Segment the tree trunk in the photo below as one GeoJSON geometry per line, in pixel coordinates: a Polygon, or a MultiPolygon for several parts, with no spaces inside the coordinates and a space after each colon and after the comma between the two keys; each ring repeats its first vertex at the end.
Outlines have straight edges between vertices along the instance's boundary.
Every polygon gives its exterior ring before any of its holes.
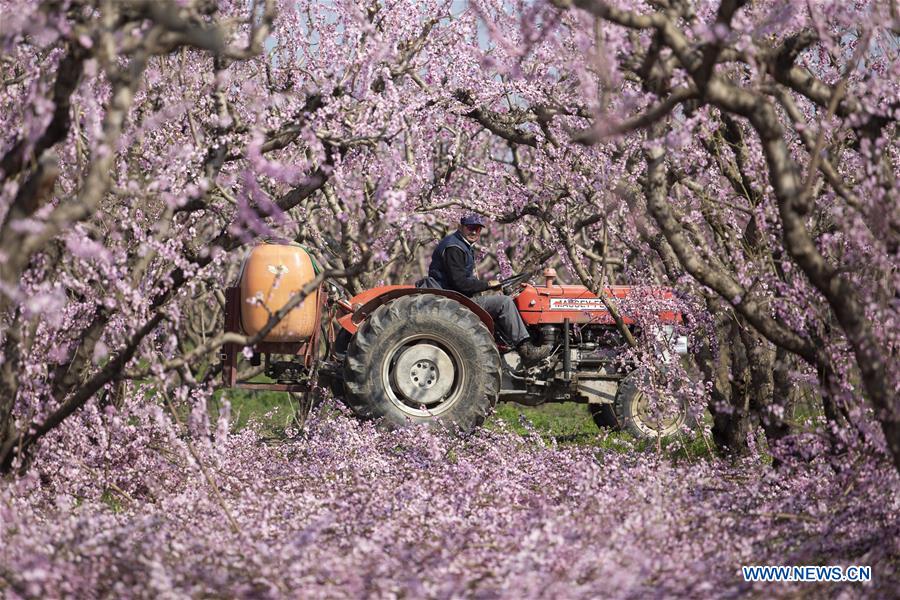
{"type": "MultiPolygon", "coordinates": [[[[775,396],[775,360],[776,354],[769,343],[759,335],[748,328],[741,328],[741,336],[748,355],[750,376],[749,405],[751,413],[757,416],[764,431],[768,442],[771,447],[790,432],[789,426],[783,419],[784,412],[776,407],[779,401],[775,396]]],[[[786,373],[782,373],[778,375],[786,380],[786,373]]],[[[786,385],[787,381],[781,381],[780,385],[786,385]]]]}
{"type": "Polygon", "coordinates": [[[731,456],[740,456],[748,454],[747,435],[750,429],[745,378],[747,374],[747,361],[732,312],[724,308],[718,299],[708,297],[706,304],[710,315],[717,315],[715,327],[716,331],[715,342],[702,344],[698,352],[697,361],[698,367],[706,380],[712,383],[708,407],[713,419],[712,433],[714,442],[718,450],[723,454],[731,456]]]}
{"type": "Polygon", "coordinates": [[[727,410],[713,414],[713,438],[718,448],[724,453],[731,456],[743,456],[750,452],[746,439],[751,428],[749,408],[749,381],[750,371],[747,351],[740,336],[740,325],[732,316],[727,325],[725,343],[730,359],[730,372],[729,376],[730,400],[727,410]]]}

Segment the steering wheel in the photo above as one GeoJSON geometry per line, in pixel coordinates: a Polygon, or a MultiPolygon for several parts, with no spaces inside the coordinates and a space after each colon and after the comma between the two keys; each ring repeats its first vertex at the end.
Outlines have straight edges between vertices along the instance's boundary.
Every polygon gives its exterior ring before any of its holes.
{"type": "Polygon", "coordinates": [[[513,291],[517,289],[520,284],[528,280],[532,276],[533,272],[523,272],[502,280],[500,282],[500,289],[503,294],[510,295],[513,291]]]}

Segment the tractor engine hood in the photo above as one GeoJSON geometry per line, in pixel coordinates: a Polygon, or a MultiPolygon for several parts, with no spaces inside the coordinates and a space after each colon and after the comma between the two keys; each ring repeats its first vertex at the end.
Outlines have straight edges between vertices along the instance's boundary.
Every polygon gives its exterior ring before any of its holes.
{"type": "MultiPolygon", "coordinates": [[[[534,286],[529,284],[525,286],[515,299],[517,307],[527,325],[550,324],[560,324],[566,319],[573,323],[615,324],[615,322],[601,299],[584,286],[569,285],[534,286]]],[[[638,315],[628,310],[628,306],[638,304],[645,310],[652,310],[663,323],[680,323],[682,319],[681,315],[674,305],[674,295],[670,289],[641,286],[610,286],[605,289],[608,298],[617,305],[626,324],[635,324],[638,315]]]]}

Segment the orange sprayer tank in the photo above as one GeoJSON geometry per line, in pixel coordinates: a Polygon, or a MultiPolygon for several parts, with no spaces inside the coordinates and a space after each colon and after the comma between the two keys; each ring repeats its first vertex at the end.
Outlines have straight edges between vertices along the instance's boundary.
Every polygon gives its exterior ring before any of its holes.
{"type": "MultiPolygon", "coordinates": [[[[295,293],[300,292],[304,286],[316,277],[311,258],[304,249],[296,246],[272,244],[263,244],[255,247],[244,261],[240,278],[241,300],[241,325],[246,335],[255,335],[265,327],[270,315],[283,307],[295,293]],[[257,298],[257,302],[247,302],[252,298],[257,298]]],[[[268,342],[301,342],[311,337],[317,325],[316,318],[317,292],[313,292],[299,305],[290,311],[263,339],[268,342]]]]}

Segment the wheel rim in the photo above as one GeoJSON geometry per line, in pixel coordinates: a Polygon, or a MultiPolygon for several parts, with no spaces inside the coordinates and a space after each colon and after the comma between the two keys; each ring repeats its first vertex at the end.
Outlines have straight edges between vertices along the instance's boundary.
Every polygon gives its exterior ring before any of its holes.
{"type": "Polygon", "coordinates": [[[684,424],[686,417],[686,408],[683,402],[672,403],[671,408],[660,414],[651,407],[647,395],[639,391],[634,402],[633,420],[637,428],[650,437],[665,437],[674,433],[684,424]]]}
{"type": "Polygon", "coordinates": [[[453,347],[441,337],[433,335],[418,335],[402,339],[389,349],[382,363],[382,383],[391,402],[404,413],[411,416],[424,418],[437,416],[451,408],[458,400],[468,376],[462,358],[453,347]]]}

